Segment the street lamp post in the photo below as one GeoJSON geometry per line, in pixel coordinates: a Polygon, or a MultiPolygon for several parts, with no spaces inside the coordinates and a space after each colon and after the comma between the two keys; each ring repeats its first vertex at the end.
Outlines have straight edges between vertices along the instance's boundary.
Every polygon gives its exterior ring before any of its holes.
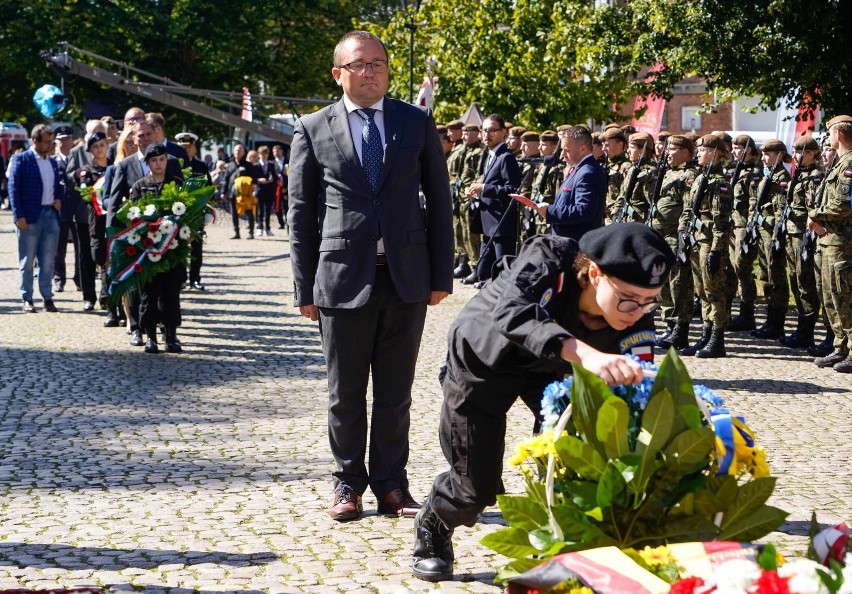
{"type": "Polygon", "coordinates": [[[414,75],[414,38],[417,25],[413,20],[420,8],[421,0],[416,0],[410,3],[413,9],[409,9],[409,3],[405,0],[400,0],[402,10],[406,12],[409,20],[405,23],[405,27],[409,32],[409,103],[413,103],[414,75]]]}

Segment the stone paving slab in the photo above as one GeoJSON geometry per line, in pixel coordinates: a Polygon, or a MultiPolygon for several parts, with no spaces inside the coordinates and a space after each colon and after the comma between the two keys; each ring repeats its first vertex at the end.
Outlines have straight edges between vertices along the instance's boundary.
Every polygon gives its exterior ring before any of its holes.
{"type": "MultiPolygon", "coordinates": [[[[365,496],[365,515],[360,521],[339,525],[326,516],[333,465],[327,444],[325,369],[316,328],[293,309],[286,231],[276,231],[276,237],[232,241],[224,218],[209,230],[203,274],[208,291],[184,293],[183,355],[147,355],[129,344],[123,328],[102,328],[103,312],[83,313],[81,296],[70,281],[55,298],[61,314],[20,314],[16,243],[8,211],[0,212],[0,588],[51,588],[94,585],[120,591],[322,593],[347,592],[501,592],[491,581],[504,559],[478,544],[482,536],[502,527],[499,511],[489,508],[476,527],[458,529],[456,539],[456,581],[432,585],[413,579],[409,570],[412,520],[376,516],[373,495],[365,496]]],[[[729,340],[729,359],[686,361],[695,379],[720,392],[735,411],[744,414],[766,448],[779,485],[770,503],[791,511],[789,522],[771,537],[788,554],[802,554],[810,511],[816,510],[822,523],[852,519],[851,446],[852,378],[813,366],[805,355],[740,334],[729,340]]],[[[414,497],[424,498],[435,475],[446,467],[436,438],[441,396],[435,375],[444,357],[447,326],[474,291],[461,285],[445,303],[429,310],[415,382],[409,471],[414,497]]],[[[519,404],[511,412],[507,442],[514,443],[529,433],[532,416],[519,404]]],[[[520,478],[509,469],[503,474],[509,492],[523,491],[520,478]]]]}

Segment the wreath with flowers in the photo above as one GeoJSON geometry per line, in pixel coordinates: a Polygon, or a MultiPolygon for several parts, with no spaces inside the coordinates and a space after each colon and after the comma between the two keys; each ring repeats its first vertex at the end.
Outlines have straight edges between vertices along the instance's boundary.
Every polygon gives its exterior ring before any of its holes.
{"type": "Polygon", "coordinates": [[[190,257],[190,243],[198,237],[205,221],[214,217],[214,210],[207,205],[216,188],[206,184],[206,179],[199,177],[189,179],[180,185],[173,182],[165,185],[160,195],[146,194],[134,202],[126,202],[115,215],[128,227],[117,232],[113,232],[108,244],[108,268],[110,280],[108,303],[117,304],[123,295],[146,284],[155,276],[187,262],[190,257]]]}

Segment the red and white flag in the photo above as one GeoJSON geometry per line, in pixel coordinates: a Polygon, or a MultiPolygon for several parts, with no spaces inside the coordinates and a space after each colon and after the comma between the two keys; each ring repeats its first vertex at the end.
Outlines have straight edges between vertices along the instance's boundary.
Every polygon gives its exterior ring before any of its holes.
{"type": "Polygon", "coordinates": [[[240,116],[245,120],[251,122],[253,121],[253,111],[251,97],[248,87],[243,87],[242,115],[240,116]]]}
{"type": "Polygon", "coordinates": [[[434,78],[430,76],[426,76],[421,86],[414,104],[427,107],[428,109],[432,109],[434,104],[434,92],[435,82],[434,78]]]}

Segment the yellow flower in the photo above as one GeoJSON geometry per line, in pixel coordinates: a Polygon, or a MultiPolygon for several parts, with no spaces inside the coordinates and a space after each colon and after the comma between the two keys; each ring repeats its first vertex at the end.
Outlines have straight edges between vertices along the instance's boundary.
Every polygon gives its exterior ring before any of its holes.
{"type": "Polygon", "coordinates": [[[593,590],[589,588],[584,586],[584,587],[577,588],[573,588],[570,592],[569,594],[594,594],[593,590]]]}
{"type": "Polygon", "coordinates": [[[770,471],[767,463],[765,450],[761,446],[757,446],[753,449],[750,471],[754,478],[764,478],[770,476],[770,471]]]}
{"type": "Polygon", "coordinates": [[[637,551],[641,558],[650,566],[657,566],[669,564],[674,562],[671,552],[666,546],[661,546],[654,548],[647,546],[642,550],[637,551]]]}
{"type": "Polygon", "coordinates": [[[549,430],[525,440],[516,445],[514,454],[509,460],[509,464],[513,466],[518,466],[524,462],[528,457],[535,459],[546,459],[550,454],[555,452],[553,431],[549,430]]]}

